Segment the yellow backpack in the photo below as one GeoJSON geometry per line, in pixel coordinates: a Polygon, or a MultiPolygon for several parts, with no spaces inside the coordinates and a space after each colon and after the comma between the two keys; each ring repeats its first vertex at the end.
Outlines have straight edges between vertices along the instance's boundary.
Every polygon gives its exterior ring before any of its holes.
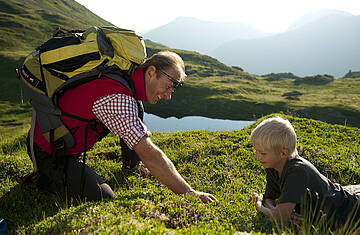
{"type": "MultiPolygon", "coordinates": [[[[41,131],[45,138],[49,141],[51,148],[59,146],[67,148],[73,146],[74,142],[73,136],[62,122],[60,118],[61,115],[68,115],[60,110],[57,104],[57,99],[62,93],[71,88],[98,78],[103,75],[119,82],[131,90],[135,94],[131,85],[127,80],[127,77],[132,74],[136,67],[142,63],[146,57],[146,49],[142,37],[132,30],[123,29],[111,26],[106,27],[91,27],[86,30],[75,30],[69,31],[62,29],[58,29],[54,34],[52,38],[45,42],[26,58],[21,68],[17,69],[17,73],[22,81],[23,88],[30,98],[33,109],[33,119],[30,131],[30,138],[33,138],[33,132],[35,120],[37,118],[41,131]],[[125,73],[128,76],[120,76],[125,73]]],[[[83,120],[79,116],[78,119],[83,120]]]]}

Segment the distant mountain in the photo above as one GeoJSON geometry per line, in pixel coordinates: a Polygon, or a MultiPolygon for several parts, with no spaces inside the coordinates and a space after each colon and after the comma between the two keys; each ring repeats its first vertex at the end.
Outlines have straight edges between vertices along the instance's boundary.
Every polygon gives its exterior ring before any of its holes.
{"type": "Polygon", "coordinates": [[[308,19],[306,24],[306,17],[290,26],[290,30],[283,33],[263,38],[249,39],[241,39],[226,43],[209,53],[212,56],[229,65],[238,65],[248,72],[258,74],[289,72],[302,76],[317,74],[328,74],[338,77],[342,76],[350,70],[360,70],[360,16],[353,16],[341,13],[330,13],[316,19],[312,16],[312,20],[308,19]]]}
{"type": "Polygon", "coordinates": [[[322,11],[317,11],[308,13],[292,22],[292,24],[288,27],[287,31],[290,31],[303,26],[307,24],[311,23],[322,18],[322,17],[330,15],[353,16],[351,13],[343,11],[335,10],[320,10],[322,11]]]}
{"type": "Polygon", "coordinates": [[[243,39],[256,38],[270,35],[257,30],[248,25],[240,23],[224,22],[211,22],[189,17],[179,17],[169,23],[152,30],[144,34],[143,37],[152,41],[158,42],[172,48],[176,48],[195,51],[203,53],[208,53],[226,42],[241,38],[243,39]]]}

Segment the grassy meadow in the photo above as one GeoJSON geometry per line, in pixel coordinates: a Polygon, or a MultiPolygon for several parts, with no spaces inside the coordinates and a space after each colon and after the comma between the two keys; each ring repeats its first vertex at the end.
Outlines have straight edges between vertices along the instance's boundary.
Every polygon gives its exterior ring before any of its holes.
{"type": "MultiPolygon", "coordinates": [[[[152,177],[146,178],[133,174],[124,174],[121,170],[121,151],[118,138],[110,135],[97,144],[89,154],[87,162],[93,168],[113,187],[116,195],[115,199],[98,202],[64,202],[52,195],[48,195],[26,187],[21,181],[22,177],[31,171],[32,167],[24,146],[26,133],[26,128],[17,126],[1,125],[0,158],[0,216],[8,222],[8,234],[60,234],[64,233],[79,234],[89,233],[114,234],[132,233],[141,234],[217,234],[221,233],[234,234],[248,233],[257,234],[287,233],[318,234],[331,234],[324,226],[313,227],[309,226],[288,228],[274,224],[255,210],[248,200],[249,192],[263,192],[265,184],[265,175],[261,165],[255,158],[255,151],[249,141],[250,132],[262,118],[252,125],[242,130],[208,132],[210,131],[197,131],[170,133],[153,133],[152,139],[167,155],[173,162],[180,173],[195,189],[212,193],[220,200],[215,204],[202,204],[198,199],[187,196],[179,196],[174,194],[152,177]]],[[[280,114],[273,114],[269,116],[280,115],[289,119],[295,127],[299,139],[298,148],[300,155],[311,161],[325,175],[334,181],[345,185],[360,183],[360,128],[335,125],[309,119],[280,114]]],[[[334,234],[344,234],[347,230],[337,230],[334,234]]],[[[29,115],[25,112],[17,115],[29,115]]]]}
{"type": "Polygon", "coordinates": [[[286,228],[273,223],[257,212],[248,200],[250,191],[263,192],[265,184],[265,173],[255,156],[255,151],[248,140],[251,130],[264,118],[279,114],[292,122],[299,137],[298,148],[300,155],[311,161],[322,173],[332,180],[345,185],[360,183],[360,72],[349,72],[343,78],[335,79],[327,75],[316,75],[300,78],[290,73],[261,75],[250,74],[239,67],[226,66],[214,58],[194,52],[168,48],[154,42],[146,41],[148,57],[160,50],[171,50],[181,55],[185,62],[188,77],[185,86],[175,92],[172,100],[153,105],[144,104],[146,111],[164,117],[173,116],[180,117],[192,115],[235,120],[257,120],[254,124],[242,130],[209,132],[199,131],[168,133],[153,133],[152,139],[174,163],[179,172],[195,189],[208,192],[220,199],[217,204],[203,204],[196,198],[175,195],[152,177],[144,178],[135,174],[124,174],[121,170],[121,151],[118,138],[110,135],[95,146],[88,154],[87,163],[96,170],[115,191],[116,199],[99,202],[65,202],[52,195],[48,195],[26,187],[21,179],[33,169],[25,148],[25,139],[31,116],[31,108],[24,96],[25,104],[21,104],[22,99],[19,81],[15,75],[14,69],[20,67],[25,56],[49,37],[58,26],[68,29],[84,29],[92,25],[112,25],[73,0],[11,0],[0,2],[0,34],[0,70],[0,149],[0,217],[8,222],[8,234],[126,234],[241,234],[245,233],[260,234],[286,233],[291,234],[352,234],[350,230],[331,231],[322,225],[310,226],[304,222],[303,226],[286,228]]]}

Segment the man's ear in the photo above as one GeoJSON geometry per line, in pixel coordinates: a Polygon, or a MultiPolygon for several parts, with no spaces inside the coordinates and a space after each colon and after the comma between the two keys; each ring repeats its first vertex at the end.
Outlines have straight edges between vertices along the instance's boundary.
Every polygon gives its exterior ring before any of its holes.
{"type": "Polygon", "coordinates": [[[145,79],[150,79],[154,77],[156,77],[156,67],[152,65],[151,65],[146,69],[145,74],[145,79]]]}

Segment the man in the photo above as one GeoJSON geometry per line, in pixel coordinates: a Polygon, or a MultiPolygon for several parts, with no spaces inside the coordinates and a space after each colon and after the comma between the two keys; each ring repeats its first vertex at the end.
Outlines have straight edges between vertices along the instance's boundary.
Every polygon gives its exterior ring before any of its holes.
{"type": "Polygon", "coordinates": [[[40,176],[37,185],[41,189],[56,193],[63,197],[68,196],[75,197],[82,196],[89,200],[100,200],[104,198],[114,198],[114,193],[108,184],[89,167],[83,164],[79,158],[84,149],[88,150],[103,136],[107,129],[121,138],[128,147],[136,152],[128,151],[126,162],[130,168],[139,162],[137,156],[157,179],[175,193],[180,194],[187,194],[197,196],[204,202],[212,202],[218,200],[210,194],[196,191],[185,181],[177,171],[173,164],[161,150],[153,144],[150,138],[151,134],[138,116],[139,112],[137,101],[143,100],[153,104],[157,103],[160,99],[171,99],[171,95],[177,87],[181,85],[186,76],[184,63],[180,56],[172,52],[166,51],[161,51],[146,60],[130,77],[130,81],[135,91],[135,98],[130,90],[118,82],[104,76],[66,91],[58,100],[59,106],[63,112],[72,114],[87,119],[96,119],[101,122],[88,128],[89,123],[84,121],[74,119],[64,115],[60,118],[74,136],[75,142],[74,146],[65,150],[65,156],[58,161],[54,161],[49,144],[42,135],[38,125],[35,126],[34,149],[36,161],[40,176]]]}

